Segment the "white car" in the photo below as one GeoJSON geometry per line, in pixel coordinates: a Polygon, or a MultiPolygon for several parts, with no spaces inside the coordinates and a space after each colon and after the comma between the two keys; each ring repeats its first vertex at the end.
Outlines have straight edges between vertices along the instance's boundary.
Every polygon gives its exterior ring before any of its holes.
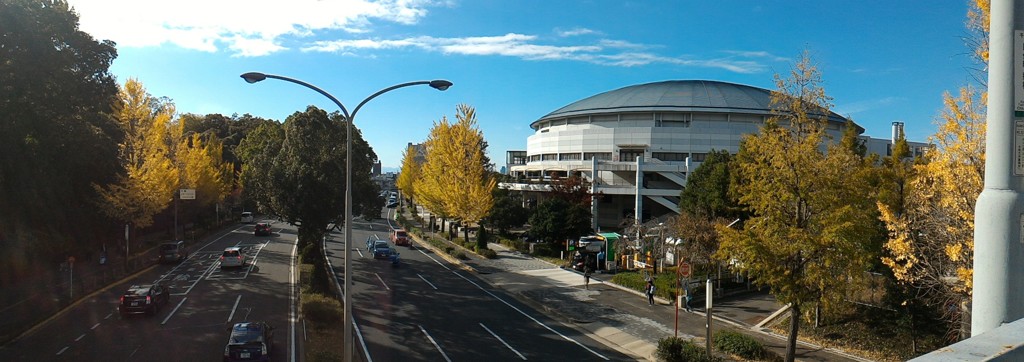
{"type": "Polygon", "coordinates": [[[254,218],[252,212],[242,212],[240,222],[243,223],[250,223],[254,222],[254,218]]]}
{"type": "Polygon", "coordinates": [[[240,247],[230,247],[225,249],[223,253],[219,259],[221,268],[234,267],[241,267],[245,265],[245,255],[241,252],[240,247]]]}

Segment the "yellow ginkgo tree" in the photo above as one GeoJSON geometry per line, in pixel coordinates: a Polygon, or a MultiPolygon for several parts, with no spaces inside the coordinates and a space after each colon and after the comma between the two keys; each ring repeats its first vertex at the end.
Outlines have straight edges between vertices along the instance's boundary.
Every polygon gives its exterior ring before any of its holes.
{"type": "MultiPolygon", "coordinates": [[[[492,191],[496,185],[496,180],[488,176],[485,152],[486,145],[482,132],[478,127],[474,108],[463,104],[457,107],[456,123],[452,124],[445,118],[435,123],[424,145],[426,152],[426,159],[421,168],[421,176],[414,185],[415,193],[420,203],[436,214],[468,224],[476,223],[487,216],[493,204],[492,191]]],[[[468,241],[468,228],[464,234],[468,241]]]]}
{"type": "Polygon", "coordinates": [[[171,201],[178,182],[178,171],[170,157],[169,126],[174,114],[173,108],[168,104],[161,104],[147,93],[141,82],[130,78],[119,91],[119,99],[116,103],[114,116],[125,136],[123,141],[119,146],[119,158],[124,171],[114,183],[106,185],[93,185],[100,197],[99,207],[102,212],[113,218],[130,224],[134,227],[145,227],[153,224],[153,216],[167,208],[171,201]]]}

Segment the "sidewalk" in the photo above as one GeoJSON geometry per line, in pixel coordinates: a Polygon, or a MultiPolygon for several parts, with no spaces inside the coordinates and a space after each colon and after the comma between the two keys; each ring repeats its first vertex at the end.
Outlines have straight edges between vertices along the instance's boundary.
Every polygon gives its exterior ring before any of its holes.
{"type": "MultiPolygon", "coordinates": [[[[606,282],[612,278],[607,274],[593,274],[589,288],[585,290],[583,277],[580,273],[562,268],[507,248],[502,245],[492,243],[487,246],[498,253],[498,259],[487,259],[471,254],[469,260],[452,260],[477,273],[479,277],[492,286],[507,291],[521,301],[545,312],[566,323],[574,325],[607,345],[641,360],[654,360],[658,340],[675,334],[675,308],[671,301],[656,297],[657,306],[649,306],[644,294],[606,282]]],[[[781,356],[785,355],[786,338],[754,327],[760,322],[781,308],[772,296],[764,292],[753,291],[724,297],[714,301],[712,326],[714,331],[730,329],[755,337],[771,350],[781,356]]],[[[706,329],[703,302],[693,301],[694,313],[689,313],[680,309],[678,315],[678,336],[703,346],[706,329]]],[[[834,350],[799,342],[796,358],[801,361],[871,361],[834,350]]],[[[430,246],[421,240],[417,240],[419,246],[430,246]]]]}

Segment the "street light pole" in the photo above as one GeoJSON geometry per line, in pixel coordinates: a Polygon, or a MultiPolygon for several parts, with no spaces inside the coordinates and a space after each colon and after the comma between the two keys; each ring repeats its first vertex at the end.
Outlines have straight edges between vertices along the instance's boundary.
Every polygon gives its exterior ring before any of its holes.
{"type": "Polygon", "coordinates": [[[385,88],[367,97],[358,104],[351,114],[346,109],[335,97],[323,90],[313,85],[297,79],[276,75],[252,72],[240,75],[247,83],[255,83],[268,78],[277,79],[294,83],[307,87],[325,96],[339,107],[346,121],[346,156],[344,230],[344,265],[343,270],[344,280],[343,297],[344,319],[344,361],[351,362],[354,354],[353,339],[352,297],[350,292],[351,280],[349,271],[351,266],[350,257],[352,247],[351,228],[352,214],[352,125],[355,116],[366,102],[386,92],[400,88],[417,85],[427,85],[442,91],[447,90],[453,83],[446,80],[416,81],[399,84],[385,88]]]}

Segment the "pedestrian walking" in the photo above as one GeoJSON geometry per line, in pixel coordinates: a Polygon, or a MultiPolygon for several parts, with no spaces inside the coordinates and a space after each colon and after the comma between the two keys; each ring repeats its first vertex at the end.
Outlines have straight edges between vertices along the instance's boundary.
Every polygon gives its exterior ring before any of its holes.
{"type": "Polygon", "coordinates": [[[586,267],[583,275],[585,284],[585,289],[589,290],[589,284],[591,276],[592,273],[590,268],[586,267]]]}
{"type": "Polygon", "coordinates": [[[654,299],[655,289],[656,289],[652,280],[648,280],[647,284],[645,288],[645,292],[648,299],[649,305],[653,306],[654,304],[654,299]]]}
{"type": "Polygon", "coordinates": [[[685,302],[685,310],[688,312],[692,312],[691,302],[693,298],[691,293],[688,287],[687,287],[684,298],[685,302]]]}

